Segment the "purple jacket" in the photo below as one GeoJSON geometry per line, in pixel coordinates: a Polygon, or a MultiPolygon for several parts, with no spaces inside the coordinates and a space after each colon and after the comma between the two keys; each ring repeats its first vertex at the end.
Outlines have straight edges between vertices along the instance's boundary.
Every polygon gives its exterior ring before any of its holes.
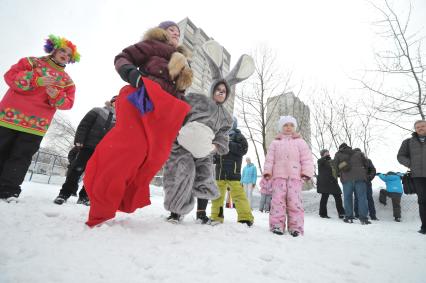
{"type": "Polygon", "coordinates": [[[301,180],[301,176],[304,175],[310,178],[313,176],[314,170],[312,155],[311,151],[307,143],[303,140],[299,134],[295,133],[292,136],[280,134],[270,145],[266,155],[263,175],[270,175],[274,178],[280,178],[301,180]]]}

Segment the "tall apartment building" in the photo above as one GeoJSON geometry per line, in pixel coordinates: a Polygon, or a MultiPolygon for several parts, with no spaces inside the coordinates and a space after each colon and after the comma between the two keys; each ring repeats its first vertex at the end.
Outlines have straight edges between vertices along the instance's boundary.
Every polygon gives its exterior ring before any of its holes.
{"type": "MultiPolygon", "coordinates": [[[[209,36],[200,28],[196,26],[189,18],[185,18],[178,23],[181,33],[180,43],[190,50],[192,53],[191,67],[194,73],[193,84],[187,91],[187,93],[194,92],[208,93],[209,91],[212,80],[208,63],[204,56],[202,49],[202,45],[207,41],[213,39],[213,38],[209,36]]],[[[231,56],[227,50],[223,47],[224,55],[224,61],[222,69],[224,76],[230,71],[230,64],[231,56]]],[[[225,104],[226,109],[232,114],[234,107],[234,95],[231,95],[225,104]]],[[[231,89],[234,93],[235,88],[231,89]]]]}
{"type": "Polygon", "coordinates": [[[297,131],[301,134],[304,140],[310,145],[311,143],[310,115],[310,111],[308,106],[302,102],[299,98],[295,96],[293,92],[290,92],[277,96],[269,98],[267,102],[268,107],[267,110],[267,117],[271,119],[267,126],[266,131],[266,142],[268,146],[276,136],[278,132],[277,124],[280,116],[284,116],[289,115],[295,117],[298,123],[297,131]]]}

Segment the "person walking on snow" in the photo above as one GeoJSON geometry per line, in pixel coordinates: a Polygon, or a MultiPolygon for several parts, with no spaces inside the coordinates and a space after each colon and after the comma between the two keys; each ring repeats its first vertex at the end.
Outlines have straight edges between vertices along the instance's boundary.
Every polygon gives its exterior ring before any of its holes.
{"type": "Polygon", "coordinates": [[[401,222],[401,199],[403,191],[401,180],[401,177],[404,175],[401,173],[396,173],[391,171],[385,174],[379,173],[377,174],[381,180],[385,182],[386,186],[386,190],[382,189],[380,191],[379,200],[382,204],[386,205],[387,201],[387,197],[390,197],[392,201],[393,211],[394,220],[397,222],[401,222]]]}
{"type": "Polygon", "coordinates": [[[358,206],[359,218],[362,225],[371,224],[367,216],[368,212],[367,193],[367,170],[366,172],[367,162],[365,157],[361,152],[355,151],[345,143],[343,143],[339,146],[339,150],[335,156],[334,161],[343,186],[345,215],[344,222],[347,223],[353,223],[354,216],[353,203],[353,195],[356,194],[358,199],[358,206]]]}
{"type": "Polygon", "coordinates": [[[263,177],[262,176],[260,183],[259,182],[260,192],[261,196],[259,204],[259,211],[269,213],[271,204],[273,188],[272,190],[272,181],[271,179],[267,180],[263,177]]]}
{"type": "Polygon", "coordinates": [[[419,120],[414,123],[415,132],[411,135],[413,136],[403,141],[397,155],[398,162],[411,170],[411,174],[414,184],[416,193],[418,197],[419,211],[421,226],[419,233],[426,235],[426,120],[419,120]]]}
{"type": "MultiPolygon", "coordinates": [[[[55,198],[54,203],[61,205],[72,195],[76,195],[80,178],[86,167],[87,162],[93,154],[95,149],[98,144],[107,133],[115,124],[115,105],[116,95],[111,100],[106,102],[104,108],[96,107],[89,111],[80,122],[77,128],[75,136],[74,144],[78,151],[75,157],[70,164],[67,173],[65,183],[63,184],[58,196],[55,198]]],[[[79,193],[78,204],[91,205],[84,186],[79,193]]]]}
{"type": "MultiPolygon", "coordinates": [[[[354,151],[360,152],[365,156],[366,162],[367,182],[366,181],[367,187],[367,194],[368,212],[371,220],[377,221],[379,220],[376,215],[376,211],[373,197],[372,182],[376,175],[376,169],[373,164],[371,159],[367,158],[364,153],[363,154],[359,148],[355,148],[354,151]]],[[[358,208],[358,199],[356,194],[355,193],[354,204],[354,209],[355,217],[359,219],[358,208]]]]}
{"type": "Polygon", "coordinates": [[[240,182],[241,178],[241,172],[242,158],[247,152],[248,148],[248,144],[246,139],[239,129],[237,129],[237,122],[234,116],[233,130],[229,134],[229,150],[228,154],[221,156],[216,156],[215,160],[216,170],[216,181],[219,188],[220,197],[212,201],[211,214],[212,223],[224,223],[224,209],[223,209],[226,192],[228,188],[238,216],[237,221],[250,227],[253,224],[254,218],[252,214],[250,205],[247,198],[243,187],[240,182]]]}
{"type": "Polygon", "coordinates": [[[75,45],[65,38],[52,35],[49,36],[44,46],[44,51],[50,55],[41,57],[26,57],[21,59],[7,71],[4,77],[9,88],[0,103],[0,199],[9,201],[16,201],[21,192],[21,186],[31,162],[32,157],[38,150],[41,142],[51,123],[56,110],[67,110],[72,108],[74,102],[75,86],[71,78],[65,71],[66,64],[80,61],[80,56],[75,45]]]}
{"type": "Polygon", "coordinates": [[[272,183],[273,190],[269,220],[270,231],[275,234],[283,235],[287,224],[289,233],[294,237],[304,234],[304,212],[301,193],[303,182],[311,179],[314,172],[313,160],[311,151],[308,145],[295,130],[297,129],[297,122],[295,118],[291,116],[281,116],[278,123],[278,127],[280,134],[271,142],[266,155],[263,175],[265,179],[272,179],[272,183]]]}
{"type": "Polygon", "coordinates": [[[257,171],[256,166],[252,163],[250,158],[248,157],[247,156],[246,161],[247,165],[244,167],[242,172],[241,179],[241,184],[243,185],[246,196],[249,202],[250,207],[252,208],[253,191],[256,185],[257,177],[257,171]]]}
{"type": "Polygon", "coordinates": [[[341,194],[342,194],[337,178],[337,170],[332,159],[331,159],[329,151],[326,149],[320,151],[321,158],[317,160],[318,167],[317,188],[317,192],[321,194],[319,213],[320,217],[325,218],[329,218],[327,211],[327,204],[329,196],[332,195],[334,198],[337,211],[339,218],[343,218],[345,214],[344,208],[343,207],[341,194]]]}
{"type": "Polygon", "coordinates": [[[223,105],[232,96],[231,87],[249,77],[254,72],[254,64],[252,58],[247,55],[241,56],[237,64],[225,78],[222,73],[223,59],[223,48],[215,41],[208,41],[201,47],[208,62],[212,76],[212,82],[209,94],[199,93],[190,93],[185,96],[185,100],[192,108],[185,119],[185,123],[180,131],[169,158],[164,168],[164,176],[163,180],[165,197],[164,198],[164,208],[171,212],[166,221],[177,223],[194,208],[196,197],[197,199],[197,208],[196,217],[198,223],[205,224],[211,223],[206,214],[206,208],[209,200],[217,199],[220,195],[213,175],[213,155],[222,155],[227,154],[230,148],[228,133],[232,124],[232,118],[223,105]]]}
{"type": "Polygon", "coordinates": [[[192,72],[187,59],[188,53],[183,46],[179,46],[180,30],[176,23],[167,20],[146,32],[142,41],[128,47],[115,57],[115,68],[122,79],[130,84],[123,87],[120,92],[116,102],[116,124],[101,141],[87,164],[84,180],[84,185],[90,200],[90,207],[89,216],[86,224],[92,227],[115,217],[117,211],[131,213],[150,204],[150,198],[149,185],[152,179],[161,168],[168,158],[173,143],[186,115],[191,107],[183,99],[185,91],[192,83],[192,72]]]}

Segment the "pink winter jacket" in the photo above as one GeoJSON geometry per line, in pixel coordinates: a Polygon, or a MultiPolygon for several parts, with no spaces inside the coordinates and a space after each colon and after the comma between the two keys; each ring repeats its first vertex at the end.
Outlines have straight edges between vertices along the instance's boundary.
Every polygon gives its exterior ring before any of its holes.
{"type": "Polygon", "coordinates": [[[274,178],[286,178],[301,180],[301,176],[304,175],[310,178],[313,176],[314,171],[314,167],[311,150],[307,144],[297,132],[292,135],[288,135],[280,134],[270,145],[266,155],[263,175],[270,175],[274,178]]]}

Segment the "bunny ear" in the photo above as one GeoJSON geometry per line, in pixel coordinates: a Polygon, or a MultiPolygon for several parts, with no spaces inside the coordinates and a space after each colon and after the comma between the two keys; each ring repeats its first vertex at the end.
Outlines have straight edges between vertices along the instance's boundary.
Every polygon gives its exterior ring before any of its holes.
{"type": "Polygon", "coordinates": [[[215,80],[221,79],[223,76],[222,72],[223,60],[223,47],[217,42],[213,40],[212,40],[205,42],[202,47],[203,50],[209,64],[210,69],[211,71],[212,79],[215,80]]]}
{"type": "Polygon", "coordinates": [[[230,73],[226,76],[225,80],[232,86],[238,83],[243,81],[249,77],[254,73],[255,69],[255,65],[252,57],[248,55],[244,54],[239,59],[237,63],[230,73]]]}

